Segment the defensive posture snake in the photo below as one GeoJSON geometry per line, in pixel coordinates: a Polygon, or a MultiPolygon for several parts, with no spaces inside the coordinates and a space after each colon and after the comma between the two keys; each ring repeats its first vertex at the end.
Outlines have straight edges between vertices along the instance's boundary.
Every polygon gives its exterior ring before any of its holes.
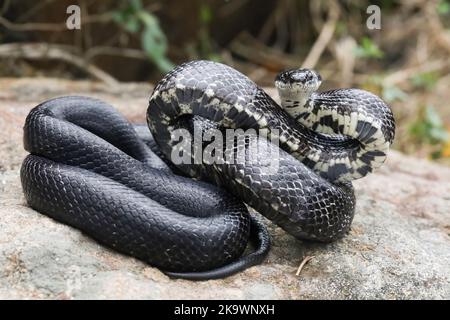
{"type": "Polygon", "coordinates": [[[171,276],[202,280],[227,276],[262,261],[270,246],[268,232],[258,218],[249,214],[244,202],[297,238],[328,242],[343,236],[349,230],[354,214],[354,194],[350,181],[365,176],[383,163],[395,132],[394,118],[388,106],[376,96],[363,90],[341,89],[317,93],[321,80],[315,71],[303,69],[285,71],[278,76],[275,83],[281,97],[281,107],[252,81],[231,67],[218,63],[206,61],[193,61],[178,66],[159,82],[151,95],[147,115],[149,131],[132,125],[108,104],[91,98],[71,96],[46,101],[34,108],[27,117],[24,129],[24,146],[30,153],[22,163],[21,178],[26,200],[31,207],[55,219],[75,227],[108,246],[160,268],[171,276]],[[211,154],[222,161],[195,161],[198,147],[206,152],[209,143],[203,139],[200,145],[190,144],[191,140],[181,141],[173,132],[186,132],[192,137],[210,135],[209,139],[221,147],[211,154]],[[229,145],[209,133],[223,133],[236,128],[256,130],[260,135],[238,132],[229,145]],[[242,255],[250,238],[256,247],[254,252],[242,255]],[[174,155],[193,161],[173,164],[174,155]],[[237,160],[236,154],[244,155],[237,160]]]}

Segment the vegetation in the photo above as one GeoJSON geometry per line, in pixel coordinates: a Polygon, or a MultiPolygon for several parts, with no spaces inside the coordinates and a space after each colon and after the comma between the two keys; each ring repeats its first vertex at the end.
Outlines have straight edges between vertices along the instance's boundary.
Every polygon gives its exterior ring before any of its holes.
{"type": "Polygon", "coordinates": [[[167,40],[165,35],[161,29],[159,23],[158,18],[145,10],[140,0],[132,0],[124,2],[125,6],[119,10],[113,10],[112,15],[113,19],[127,32],[134,34],[139,33],[140,35],[142,49],[153,63],[163,72],[169,72],[174,66],[167,56],[167,40]]]}

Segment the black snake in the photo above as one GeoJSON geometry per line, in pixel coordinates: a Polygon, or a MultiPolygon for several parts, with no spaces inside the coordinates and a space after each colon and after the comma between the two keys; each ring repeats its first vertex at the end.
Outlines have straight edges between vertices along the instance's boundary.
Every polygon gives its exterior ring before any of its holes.
{"type": "Polygon", "coordinates": [[[350,180],[365,176],[383,163],[395,132],[394,118],[388,106],[375,95],[358,89],[340,89],[320,93],[316,92],[321,80],[317,73],[304,69],[285,71],[275,81],[282,102],[281,107],[252,81],[231,67],[210,61],[193,61],[178,66],[159,82],[151,95],[147,114],[148,130],[133,126],[108,104],[92,98],[72,96],[45,101],[31,110],[24,125],[24,146],[30,153],[22,163],[21,178],[26,200],[31,207],[55,219],[75,227],[108,246],[158,267],[171,276],[192,279],[209,279],[227,276],[262,261],[271,245],[267,231],[257,217],[249,214],[244,202],[297,238],[328,242],[343,236],[349,229],[353,218],[355,200],[350,180]],[[240,129],[229,145],[214,135],[197,143],[185,143],[212,132],[226,134],[230,129],[240,129]],[[218,146],[210,155],[222,161],[197,161],[198,150],[206,151],[211,140],[218,146]],[[252,253],[242,255],[250,239],[256,247],[252,253]],[[173,132],[187,132],[190,138],[183,142],[173,132]],[[176,154],[185,160],[175,166],[171,161],[176,154]],[[246,129],[256,129],[259,134],[247,133],[246,129]],[[279,146],[268,141],[279,141],[279,146]]]}

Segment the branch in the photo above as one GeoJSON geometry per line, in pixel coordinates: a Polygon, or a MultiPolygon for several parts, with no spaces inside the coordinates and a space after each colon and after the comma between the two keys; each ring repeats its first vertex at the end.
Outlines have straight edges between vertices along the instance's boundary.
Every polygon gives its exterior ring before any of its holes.
{"type": "Polygon", "coordinates": [[[315,257],[313,256],[306,256],[301,263],[298,268],[296,274],[296,276],[299,276],[303,268],[306,264],[307,263],[312,259],[315,257]]]}
{"type": "Polygon", "coordinates": [[[0,45],[0,57],[9,58],[29,59],[34,60],[59,60],[75,66],[83,70],[95,78],[106,83],[107,85],[115,86],[119,83],[116,79],[104,71],[95,66],[87,62],[83,59],[66,49],[69,48],[73,48],[69,46],[61,46],[44,43],[11,43],[9,44],[4,44],[0,45]]]}
{"type": "Polygon", "coordinates": [[[384,85],[394,85],[402,82],[408,79],[417,74],[428,72],[440,71],[445,69],[450,68],[450,59],[445,60],[441,59],[427,62],[415,67],[400,70],[396,72],[392,73],[384,78],[384,85]]]}
{"type": "Polygon", "coordinates": [[[352,84],[353,78],[354,69],[356,60],[353,51],[357,45],[355,39],[350,36],[345,36],[347,37],[342,38],[335,42],[334,49],[336,60],[339,66],[340,72],[340,85],[344,87],[348,87],[352,84]]]}
{"type": "Polygon", "coordinates": [[[336,1],[331,1],[329,4],[328,17],[326,22],[323,26],[319,35],[307,56],[304,61],[302,65],[303,68],[314,68],[321,56],[326,47],[330,41],[332,39],[340,13],[339,7],[336,1]]]}
{"type": "MultiPolygon", "coordinates": [[[[68,30],[65,23],[24,23],[20,24],[14,23],[1,16],[0,17],[0,24],[6,28],[12,31],[22,32],[27,31],[63,31],[68,30]]],[[[112,19],[111,13],[103,13],[105,14],[95,15],[89,16],[81,20],[81,24],[86,24],[100,22],[104,22],[108,21],[112,19]]]]}
{"type": "Polygon", "coordinates": [[[98,47],[93,47],[87,50],[84,55],[86,61],[90,61],[95,57],[99,55],[121,56],[129,58],[144,60],[149,60],[148,56],[143,52],[141,50],[125,48],[114,47],[106,46],[96,46],[98,47]]]}
{"type": "Polygon", "coordinates": [[[286,68],[294,68],[299,66],[300,61],[296,56],[285,54],[276,49],[267,46],[253,37],[253,36],[244,31],[237,36],[231,43],[229,46],[230,51],[252,62],[266,67],[271,70],[278,70],[286,68]]]}

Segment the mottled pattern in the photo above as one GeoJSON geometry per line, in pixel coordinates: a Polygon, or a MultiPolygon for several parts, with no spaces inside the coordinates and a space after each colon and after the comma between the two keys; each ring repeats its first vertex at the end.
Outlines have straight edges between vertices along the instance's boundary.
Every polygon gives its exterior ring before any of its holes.
{"type": "MultiPolygon", "coordinates": [[[[297,238],[331,241],[344,235],[349,229],[354,213],[354,200],[353,189],[348,181],[363,176],[372,170],[384,155],[385,149],[372,148],[370,142],[376,146],[384,140],[390,144],[393,138],[393,119],[388,107],[373,95],[359,90],[330,92],[316,95],[307,104],[314,108],[329,106],[328,111],[335,103],[341,103],[343,111],[336,113],[351,113],[358,109],[357,115],[362,119],[367,118],[367,122],[359,121],[355,129],[359,139],[336,137],[316,131],[321,117],[309,128],[289,115],[252,81],[234,69],[223,64],[206,61],[193,61],[177,67],[160,81],[151,96],[147,116],[149,126],[156,140],[167,157],[179,148],[178,141],[171,141],[171,134],[174,129],[184,127],[194,134],[196,126],[204,131],[212,127],[220,130],[235,128],[267,130],[270,137],[272,129],[278,129],[280,145],[278,171],[269,170],[270,162],[252,161],[252,157],[256,152],[260,159],[272,159],[275,146],[257,137],[250,137],[235,144],[233,152],[240,148],[245,150],[246,157],[244,163],[232,163],[192,165],[179,165],[180,169],[191,176],[209,180],[225,188],[297,238]],[[379,132],[383,132],[383,136],[375,142],[370,139],[379,132]],[[252,140],[254,146],[266,145],[264,152],[252,148],[252,140]],[[380,127],[381,131],[372,132],[374,127],[380,127]],[[192,120],[185,121],[186,116],[193,116],[192,120]],[[376,117],[376,121],[368,121],[376,117]]],[[[336,132],[352,137],[343,116],[344,125],[341,129],[338,121],[336,132]]],[[[188,150],[191,155],[195,152],[188,150]]]]}
{"type": "Polygon", "coordinates": [[[278,129],[280,134],[279,139],[282,148],[326,179],[335,182],[347,182],[364,176],[380,166],[385,160],[387,152],[394,138],[395,126],[392,113],[389,108],[380,98],[366,91],[355,89],[341,89],[315,94],[307,101],[303,112],[295,119],[286,112],[252,81],[234,69],[223,64],[206,61],[194,61],[179,66],[169,73],[159,82],[152,95],[148,112],[148,123],[152,132],[158,139],[165,154],[171,151],[170,132],[176,124],[176,119],[183,115],[198,115],[214,121],[223,128],[243,128],[268,129],[269,137],[272,129],[278,129]]]}

